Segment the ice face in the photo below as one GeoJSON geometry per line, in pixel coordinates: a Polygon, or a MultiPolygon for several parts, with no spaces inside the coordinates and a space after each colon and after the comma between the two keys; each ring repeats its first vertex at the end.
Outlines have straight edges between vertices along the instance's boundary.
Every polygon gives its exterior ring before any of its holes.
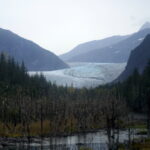
{"type": "Polygon", "coordinates": [[[84,64],[81,63],[77,64],[73,64],[73,67],[69,68],[70,69],[65,69],[54,71],[34,72],[29,72],[30,75],[42,73],[45,76],[47,80],[57,84],[58,85],[68,86],[72,86],[78,88],[86,87],[88,88],[92,87],[96,87],[96,86],[108,83],[112,81],[117,78],[124,69],[126,65],[126,63],[82,63],[84,64]]]}

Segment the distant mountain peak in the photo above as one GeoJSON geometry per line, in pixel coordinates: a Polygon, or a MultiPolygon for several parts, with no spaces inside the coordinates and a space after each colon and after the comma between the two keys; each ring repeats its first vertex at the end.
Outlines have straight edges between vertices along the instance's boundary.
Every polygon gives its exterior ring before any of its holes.
{"type": "Polygon", "coordinates": [[[147,23],[144,23],[140,29],[140,30],[144,30],[145,29],[150,28],[150,22],[145,22],[147,23]]]}

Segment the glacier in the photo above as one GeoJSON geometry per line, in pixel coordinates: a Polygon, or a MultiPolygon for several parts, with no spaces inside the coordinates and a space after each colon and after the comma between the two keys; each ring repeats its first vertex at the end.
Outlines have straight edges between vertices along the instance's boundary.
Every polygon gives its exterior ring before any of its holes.
{"type": "Polygon", "coordinates": [[[29,72],[30,75],[39,74],[41,74],[42,73],[45,77],[47,81],[52,81],[50,82],[54,83],[59,86],[65,86],[79,88],[84,88],[82,87],[91,88],[96,87],[110,82],[117,78],[123,71],[125,69],[126,63],[71,63],[69,64],[71,67],[67,69],[63,69],[54,71],[50,71],[34,72],[29,72]]]}

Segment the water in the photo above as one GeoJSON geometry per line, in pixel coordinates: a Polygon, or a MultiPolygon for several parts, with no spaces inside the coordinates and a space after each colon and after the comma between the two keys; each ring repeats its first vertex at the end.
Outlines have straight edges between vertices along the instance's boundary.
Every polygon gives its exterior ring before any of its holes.
{"type": "MultiPolygon", "coordinates": [[[[81,150],[79,149],[85,150],[82,148],[90,148],[87,150],[107,150],[107,139],[106,132],[103,130],[100,131],[95,133],[78,134],[71,136],[64,137],[50,138],[45,138],[41,141],[40,139],[34,139],[34,142],[29,145],[27,144],[22,145],[20,144],[14,144],[13,146],[5,147],[1,148],[0,150],[81,150]]],[[[128,132],[126,131],[121,131],[120,134],[120,142],[123,142],[128,140],[128,132]]],[[[140,135],[133,134],[131,138],[141,138],[144,136],[140,135]]],[[[135,134],[138,131],[134,131],[135,134]]]]}

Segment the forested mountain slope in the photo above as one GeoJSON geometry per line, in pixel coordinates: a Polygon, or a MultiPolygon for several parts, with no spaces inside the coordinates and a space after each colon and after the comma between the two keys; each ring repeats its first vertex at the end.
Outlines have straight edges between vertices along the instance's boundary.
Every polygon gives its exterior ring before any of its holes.
{"type": "Polygon", "coordinates": [[[136,68],[140,74],[141,73],[142,73],[150,59],[150,34],[148,35],[147,35],[143,42],[136,48],[131,52],[127,65],[125,71],[121,74],[117,80],[121,81],[124,80],[133,73],[136,68]]]}

